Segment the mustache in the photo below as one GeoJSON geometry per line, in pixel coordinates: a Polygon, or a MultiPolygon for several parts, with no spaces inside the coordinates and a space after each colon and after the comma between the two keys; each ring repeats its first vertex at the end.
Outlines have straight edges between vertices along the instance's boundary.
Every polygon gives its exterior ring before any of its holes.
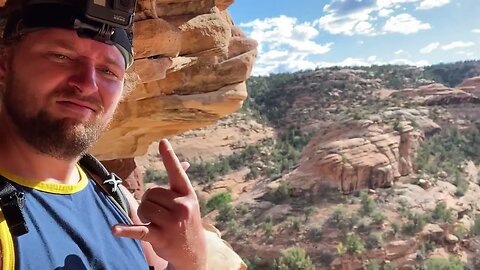
{"type": "Polygon", "coordinates": [[[100,99],[92,96],[87,96],[80,94],[78,90],[68,87],[64,87],[66,88],[61,88],[53,92],[52,95],[53,98],[62,99],[73,100],[77,100],[81,102],[87,103],[91,106],[97,111],[103,110],[103,107],[101,102],[100,99]]]}

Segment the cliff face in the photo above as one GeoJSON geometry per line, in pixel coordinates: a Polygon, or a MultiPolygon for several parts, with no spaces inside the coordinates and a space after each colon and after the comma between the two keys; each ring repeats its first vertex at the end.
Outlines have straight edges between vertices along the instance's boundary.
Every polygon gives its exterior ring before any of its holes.
{"type": "Polygon", "coordinates": [[[92,151],[99,159],[105,160],[134,157],[144,154],[151,143],[161,138],[208,125],[240,108],[247,95],[245,81],[250,74],[256,55],[256,42],[244,36],[240,29],[236,27],[226,9],[233,1],[224,1],[203,0],[199,1],[169,0],[155,1],[139,0],[134,27],[134,41],[135,63],[130,72],[136,78],[137,83],[133,91],[119,106],[116,116],[111,125],[111,129],[106,132],[92,151]]]}
{"type": "Polygon", "coordinates": [[[395,179],[403,175],[409,175],[412,171],[412,149],[422,139],[422,135],[406,123],[402,123],[401,130],[396,131],[387,126],[382,126],[368,121],[353,122],[346,125],[333,126],[324,132],[319,132],[304,149],[303,157],[297,170],[293,174],[291,183],[293,187],[310,189],[325,184],[338,186],[343,192],[348,193],[352,191],[368,188],[388,187],[392,185],[395,179]]]}

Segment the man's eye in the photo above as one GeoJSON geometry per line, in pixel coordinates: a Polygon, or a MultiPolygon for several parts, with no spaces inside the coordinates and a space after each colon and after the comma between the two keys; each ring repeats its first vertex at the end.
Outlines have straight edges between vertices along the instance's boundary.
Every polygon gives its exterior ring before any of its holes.
{"type": "Polygon", "coordinates": [[[71,59],[67,56],[59,53],[53,53],[51,54],[54,59],[61,60],[67,60],[71,59]]]}
{"type": "Polygon", "coordinates": [[[109,76],[112,76],[117,77],[117,75],[108,68],[101,68],[101,71],[105,74],[109,76]]]}

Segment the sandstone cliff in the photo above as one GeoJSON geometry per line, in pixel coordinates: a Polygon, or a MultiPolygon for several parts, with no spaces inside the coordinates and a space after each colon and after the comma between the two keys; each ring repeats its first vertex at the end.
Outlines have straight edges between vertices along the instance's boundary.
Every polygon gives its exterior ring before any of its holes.
{"type": "Polygon", "coordinates": [[[103,136],[93,150],[94,155],[103,160],[134,157],[144,154],[150,144],[158,139],[215,123],[219,119],[239,109],[247,95],[245,81],[250,74],[256,55],[256,42],[244,36],[240,29],[235,26],[226,9],[233,1],[206,0],[196,1],[165,0],[159,1],[139,0],[135,17],[134,38],[135,64],[130,72],[137,76],[138,83],[132,93],[121,103],[110,130],[103,136]]]}

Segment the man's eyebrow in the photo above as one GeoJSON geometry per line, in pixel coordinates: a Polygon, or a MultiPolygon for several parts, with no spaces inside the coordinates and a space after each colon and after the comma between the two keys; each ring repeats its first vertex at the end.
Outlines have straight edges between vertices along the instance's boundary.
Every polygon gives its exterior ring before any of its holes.
{"type": "MultiPolygon", "coordinates": [[[[48,42],[49,46],[54,46],[58,47],[71,51],[75,51],[75,47],[69,42],[65,40],[59,39],[54,39],[48,42]]],[[[107,55],[104,55],[105,62],[109,65],[119,66],[117,67],[119,68],[123,68],[124,63],[114,59],[114,58],[107,55]]]]}

